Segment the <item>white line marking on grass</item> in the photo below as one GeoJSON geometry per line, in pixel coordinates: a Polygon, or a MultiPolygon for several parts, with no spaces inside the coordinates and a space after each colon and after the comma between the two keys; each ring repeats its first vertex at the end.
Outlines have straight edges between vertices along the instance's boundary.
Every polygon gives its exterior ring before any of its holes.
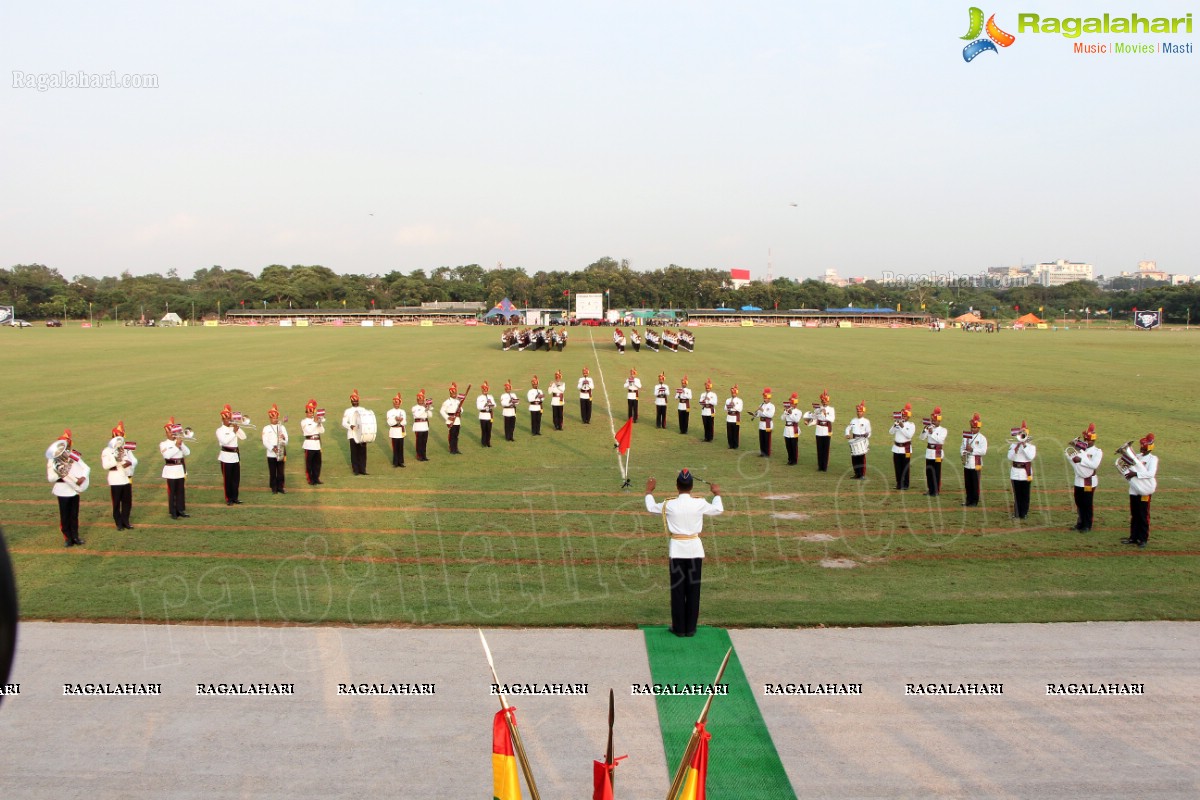
{"type": "MultiPolygon", "coordinates": [[[[602,368],[599,355],[595,345],[594,335],[593,331],[589,330],[589,339],[596,361],[596,366],[601,378],[602,390],[605,396],[609,419],[611,436],[614,441],[616,437],[615,426],[610,399],[607,391],[603,368],[602,368]]],[[[628,478],[625,465],[622,464],[619,449],[616,454],[616,460],[623,481],[628,478]]]]}

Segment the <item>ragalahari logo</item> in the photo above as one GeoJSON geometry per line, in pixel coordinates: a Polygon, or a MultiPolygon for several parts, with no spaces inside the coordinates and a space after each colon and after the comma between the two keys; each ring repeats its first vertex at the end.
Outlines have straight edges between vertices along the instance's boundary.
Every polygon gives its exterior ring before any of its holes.
{"type": "Polygon", "coordinates": [[[1002,30],[996,25],[994,13],[984,24],[984,13],[980,8],[973,7],[969,8],[970,26],[967,34],[960,38],[967,40],[973,40],[963,48],[963,57],[966,62],[970,62],[980,54],[987,51],[998,52],[997,45],[1001,47],[1009,47],[1015,40],[1014,36],[1002,30]],[[981,38],[980,34],[986,31],[987,38],[981,38]]]}

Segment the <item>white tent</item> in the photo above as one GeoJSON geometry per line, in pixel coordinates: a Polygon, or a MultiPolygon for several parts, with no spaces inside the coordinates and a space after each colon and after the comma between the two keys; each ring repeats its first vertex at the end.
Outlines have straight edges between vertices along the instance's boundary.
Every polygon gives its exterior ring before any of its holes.
{"type": "Polygon", "coordinates": [[[167,312],[162,318],[159,323],[162,326],[177,326],[183,324],[182,320],[178,314],[174,312],[167,312]]]}

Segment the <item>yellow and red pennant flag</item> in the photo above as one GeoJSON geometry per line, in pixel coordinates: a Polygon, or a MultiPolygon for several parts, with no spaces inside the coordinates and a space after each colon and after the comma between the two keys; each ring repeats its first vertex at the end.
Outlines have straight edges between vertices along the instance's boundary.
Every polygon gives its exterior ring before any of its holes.
{"type": "Polygon", "coordinates": [[[697,732],[699,740],[687,772],[681,792],[679,796],[680,800],[705,800],[708,754],[708,742],[712,736],[704,729],[704,723],[697,723],[697,732]]]}
{"type": "Polygon", "coordinates": [[[633,419],[629,418],[625,424],[615,433],[615,442],[620,455],[625,455],[629,450],[631,446],[633,419]]]}
{"type": "MultiPolygon", "coordinates": [[[[492,758],[494,789],[493,794],[494,800],[521,800],[521,795],[517,765],[511,734],[505,719],[506,714],[514,713],[516,708],[507,708],[495,714],[493,725],[493,751],[492,758]]],[[[515,714],[512,718],[515,727],[515,714]]]]}

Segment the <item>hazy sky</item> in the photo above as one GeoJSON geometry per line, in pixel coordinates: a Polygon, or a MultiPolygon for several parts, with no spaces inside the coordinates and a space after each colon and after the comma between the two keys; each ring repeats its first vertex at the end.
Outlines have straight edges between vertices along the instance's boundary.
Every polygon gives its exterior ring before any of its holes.
{"type": "Polygon", "coordinates": [[[0,266],[42,262],[67,276],[191,272],[214,265],[258,272],[267,264],[322,264],[338,272],[371,274],[471,263],[576,270],[604,256],[629,259],[634,267],[748,268],[762,277],[771,252],[775,276],[878,275],[883,271],[973,273],[992,266],[1061,258],[1090,262],[1108,276],[1152,258],[1164,270],[1200,274],[1195,234],[1200,188],[1200,55],[1078,55],[1072,42],[1196,42],[1196,34],[1065,37],[1017,33],[1017,12],[1063,17],[1129,14],[1200,17],[1200,2],[1031,0],[980,7],[1017,38],[1012,46],[963,62],[969,2],[685,2],[646,0],[591,2],[207,2],[7,3],[0,32],[6,74],[0,97],[0,266]],[[80,72],[155,74],[157,89],[13,89],[13,73],[80,72]]]}

